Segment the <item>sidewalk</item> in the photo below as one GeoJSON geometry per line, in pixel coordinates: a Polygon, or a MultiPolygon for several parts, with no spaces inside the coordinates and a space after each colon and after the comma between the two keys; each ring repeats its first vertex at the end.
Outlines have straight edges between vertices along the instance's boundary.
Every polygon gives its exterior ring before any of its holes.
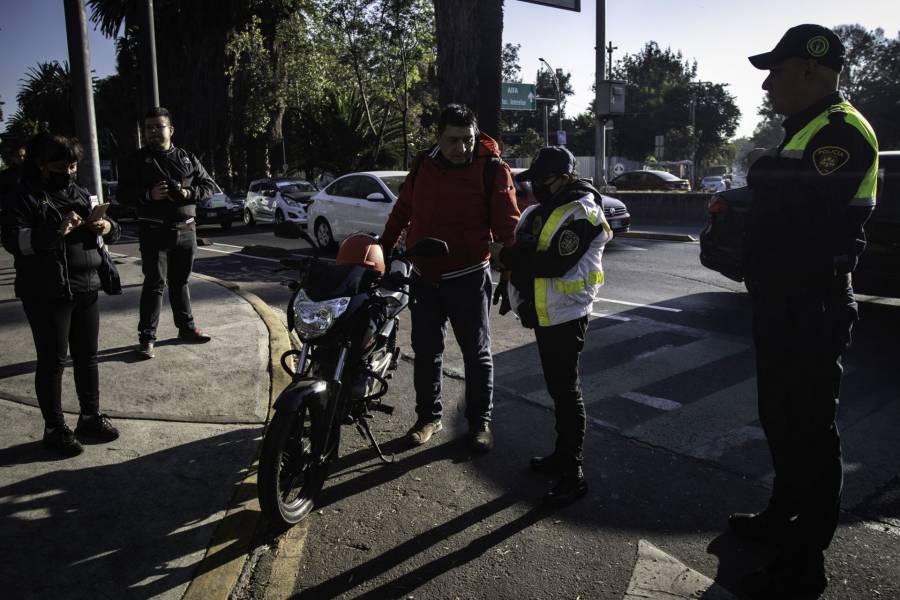
{"type": "MultiPolygon", "coordinates": [[[[11,598],[226,598],[238,577],[256,521],[255,461],[270,401],[270,356],[279,357],[285,338],[276,315],[258,299],[211,278],[195,275],[190,288],[197,325],[214,337],[205,345],[179,344],[167,300],[161,316],[156,358],[146,362],[135,355],[138,300],[142,278],[138,259],[116,258],[124,287],[122,296],[101,296],[100,365],[101,410],[110,415],[122,436],[110,444],[86,446],[83,455],[69,459],[58,459],[41,448],[43,426],[34,391],[35,354],[29,326],[13,290],[14,273],[12,256],[0,250],[0,402],[5,420],[0,448],[0,532],[5,548],[0,567],[0,595],[11,598]]],[[[65,369],[62,406],[73,429],[78,409],[71,368],[65,369]]]]}

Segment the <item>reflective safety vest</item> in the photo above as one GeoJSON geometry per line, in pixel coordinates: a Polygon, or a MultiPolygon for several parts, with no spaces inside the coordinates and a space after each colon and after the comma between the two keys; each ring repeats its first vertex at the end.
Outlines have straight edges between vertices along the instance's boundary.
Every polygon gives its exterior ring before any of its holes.
{"type": "MultiPolygon", "coordinates": [[[[590,313],[593,303],[598,297],[599,289],[604,283],[604,273],[602,267],[602,255],[605,244],[612,239],[612,232],[603,214],[601,207],[595,202],[592,194],[586,194],[579,199],[560,206],[553,210],[539,232],[536,252],[547,252],[555,233],[570,219],[586,219],[594,226],[602,226],[601,231],[592,241],[577,263],[562,276],[549,278],[534,278],[535,307],[539,326],[550,326],[580,318],[590,313]]],[[[521,302],[521,294],[510,281],[509,292],[512,307],[515,311],[521,302]]],[[[527,208],[520,218],[516,231],[529,220],[526,216],[540,206],[534,205],[527,208]]]]}
{"type": "Polygon", "coordinates": [[[780,152],[778,156],[791,159],[801,160],[809,143],[822,128],[829,124],[829,117],[835,113],[843,113],[845,122],[856,128],[872,147],[875,155],[875,159],[865,175],[849,206],[875,206],[878,168],[878,143],[874,131],[864,116],[847,101],[843,101],[829,107],[814,118],[791,138],[780,152]]]}

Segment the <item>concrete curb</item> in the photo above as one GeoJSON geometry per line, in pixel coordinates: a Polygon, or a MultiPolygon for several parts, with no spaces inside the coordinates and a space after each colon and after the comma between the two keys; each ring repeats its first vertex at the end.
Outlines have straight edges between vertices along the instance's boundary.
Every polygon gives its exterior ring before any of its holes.
{"type": "Polygon", "coordinates": [[[685,234],[679,234],[659,232],[643,231],[630,231],[628,232],[616,234],[616,237],[625,238],[646,239],[667,241],[688,242],[696,242],[697,238],[691,235],[685,234]]]}
{"type": "MultiPolygon", "coordinates": [[[[182,600],[205,600],[216,599],[227,600],[239,580],[261,513],[256,492],[257,482],[258,460],[248,467],[249,474],[237,487],[224,515],[217,526],[204,556],[195,569],[195,576],[182,596],[182,600]]],[[[242,290],[237,284],[202,274],[194,274],[194,276],[220,285],[240,296],[251,305],[263,321],[269,333],[270,346],[269,367],[270,383],[267,422],[275,399],[291,380],[280,366],[280,356],[291,348],[290,337],[278,314],[256,295],[242,290]]]]}

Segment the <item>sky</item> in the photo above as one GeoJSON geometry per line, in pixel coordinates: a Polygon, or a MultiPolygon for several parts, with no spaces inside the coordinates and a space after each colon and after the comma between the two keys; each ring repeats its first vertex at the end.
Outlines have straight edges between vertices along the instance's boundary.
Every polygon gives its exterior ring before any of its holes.
{"type": "MultiPolygon", "coordinates": [[[[764,96],[760,86],[765,72],[754,70],[745,57],[772,49],[786,29],[799,23],[814,22],[829,27],[844,24],[859,24],[868,29],[883,28],[887,37],[894,38],[900,33],[900,3],[896,0],[754,0],[749,2],[690,0],[606,0],[606,38],[619,48],[613,54],[614,61],[624,55],[637,53],[648,40],[682,53],[686,59],[698,61],[698,80],[728,84],[743,115],[736,135],[750,135],[758,121],[756,111],[764,96]]],[[[596,0],[583,0],[580,13],[512,0],[505,0],[504,42],[519,44],[523,81],[532,83],[543,56],[554,68],[571,72],[575,95],[569,99],[566,114],[570,116],[584,111],[591,102],[595,68],[596,0]]],[[[15,97],[28,68],[50,60],[66,61],[68,56],[62,0],[0,0],[0,98],[6,118],[16,111],[15,97]]],[[[115,43],[104,37],[88,23],[92,70],[97,78],[115,73],[115,43]]]]}

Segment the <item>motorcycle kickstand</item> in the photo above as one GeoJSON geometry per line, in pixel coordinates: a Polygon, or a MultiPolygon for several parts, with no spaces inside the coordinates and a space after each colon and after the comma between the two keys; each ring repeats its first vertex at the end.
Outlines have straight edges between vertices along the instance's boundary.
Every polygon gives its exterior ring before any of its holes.
{"type": "Polygon", "coordinates": [[[375,439],[370,429],[367,419],[364,417],[357,420],[356,426],[358,431],[367,438],[370,443],[376,450],[380,459],[384,462],[389,464],[394,462],[395,458],[393,454],[386,456],[378,443],[375,439]]]}

